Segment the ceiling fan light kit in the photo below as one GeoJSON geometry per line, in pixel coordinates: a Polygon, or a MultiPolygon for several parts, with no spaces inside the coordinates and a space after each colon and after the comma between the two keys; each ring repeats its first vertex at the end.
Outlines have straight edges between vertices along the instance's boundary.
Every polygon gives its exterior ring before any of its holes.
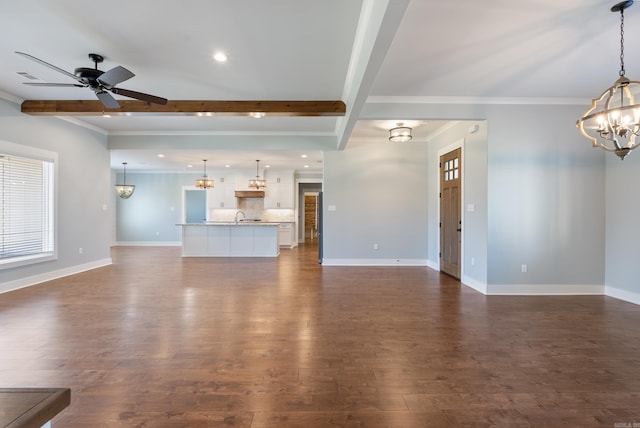
{"type": "Polygon", "coordinates": [[[26,53],[16,51],[16,53],[28,59],[38,63],[76,80],[77,83],[51,83],[25,82],[22,84],[33,86],[66,87],[87,87],[93,91],[105,108],[116,109],[121,106],[110,93],[136,99],[150,103],[165,105],[168,99],[152,95],[117,87],[115,86],[135,76],[133,72],[121,66],[114,67],[106,72],[98,69],[98,64],[103,62],[104,58],[102,55],[91,53],[87,56],[94,62],[94,68],[82,67],[77,68],[71,73],[58,67],[26,53]]]}
{"type": "Polygon", "coordinates": [[[640,134],[640,104],[636,104],[636,97],[640,96],[640,81],[632,81],[625,76],[624,57],[624,10],[634,4],[633,0],[627,0],[616,4],[611,8],[611,12],[620,13],[620,64],[619,77],[612,86],[608,88],[597,98],[593,99],[590,107],[577,122],[577,126],[583,136],[591,141],[593,147],[599,147],[607,151],[613,152],[623,160],[632,150],[637,148],[640,144],[636,139],[640,134]]]}

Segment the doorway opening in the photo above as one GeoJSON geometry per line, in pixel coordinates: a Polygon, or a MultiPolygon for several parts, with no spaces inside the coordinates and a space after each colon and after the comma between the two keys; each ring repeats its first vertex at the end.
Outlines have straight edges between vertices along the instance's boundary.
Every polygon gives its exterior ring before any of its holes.
{"type": "Polygon", "coordinates": [[[322,182],[314,180],[306,179],[310,181],[298,181],[298,195],[297,212],[298,226],[297,230],[298,244],[310,247],[318,248],[321,241],[319,238],[320,230],[320,215],[321,205],[319,201],[319,196],[322,191],[322,182]]]}
{"type": "Polygon", "coordinates": [[[207,193],[205,190],[195,189],[184,189],[183,194],[183,206],[184,212],[183,219],[185,223],[201,223],[207,221],[207,203],[206,199],[207,193]]]}
{"type": "Polygon", "coordinates": [[[318,232],[318,192],[304,192],[304,237],[305,243],[310,245],[317,244],[318,232]]]}

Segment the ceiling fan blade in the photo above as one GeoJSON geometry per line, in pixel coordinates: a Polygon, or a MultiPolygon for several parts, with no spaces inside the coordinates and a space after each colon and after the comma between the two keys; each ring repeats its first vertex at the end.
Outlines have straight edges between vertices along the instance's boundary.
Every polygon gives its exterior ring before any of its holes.
{"type": "Polygon", "coordinates": [[[105,87],[110,88],[117,84],[127,80],[135,76],[135,74],[129,70],[121,66],[118,66],[105,72],[98,77],[98,81],[105,87]]]}
{"type": "Polygon", "coordinates": [[[27,82],[23,82],[24,85],[35,86],[56,87],[84,87],[86,86],[81,84],[65,83],[43,83],[27,82]]]}
{"type": "Polygon", "coordinates": [[[74,79],[75,80],[79,80],[77,76],[58,67],[48,63],[40,59],[28,54],[21,52],[16,51],[15,53],[16,53],[26,58],[45,66],[74,79]]]}
{"type": "Polygon", "coordinates": [[[114,108],[119,108],[120,106],[116,100],[108,92],[101,90],[103,91],[97,91],[95,92],[98,99],[102,102],[105,107],[116,109],[114,108]]]}
{"type": "Polygon", "coordinates": [[[166,105],[168,100],[165,98],[130,90],[118,88],[110,88],[111,91],[116,94],[125,96],[152,103],[157,104],[166,105]]]}

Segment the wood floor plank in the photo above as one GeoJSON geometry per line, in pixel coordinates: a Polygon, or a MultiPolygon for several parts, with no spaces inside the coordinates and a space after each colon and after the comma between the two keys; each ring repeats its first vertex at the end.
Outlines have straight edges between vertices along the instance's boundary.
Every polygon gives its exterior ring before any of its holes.
{"type": "Polygon", "coordinates": [[[310,245],[283,250],[277,259],[239,258],[181,258],[177,247],[114,247],[112,265],[0,295],[0,387],[71,387],[72,404],[53,420],[53,427],[374,427],[612,427],[616,424],[640,424],[640,306],[601,296],[485,296],[427,267],[344,267],[318,265],[316,249],[310,245]]]}

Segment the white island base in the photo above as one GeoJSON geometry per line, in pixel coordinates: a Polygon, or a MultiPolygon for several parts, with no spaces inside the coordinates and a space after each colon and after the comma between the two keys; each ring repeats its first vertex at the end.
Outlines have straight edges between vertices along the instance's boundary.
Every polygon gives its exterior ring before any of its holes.
{"type": "Polygon", "coordinates": [[[182,227],[182,257],[277,257],[279,253],[279,246],[278,237],[279,223],[191,223],[178,225],[182,227]]]}

